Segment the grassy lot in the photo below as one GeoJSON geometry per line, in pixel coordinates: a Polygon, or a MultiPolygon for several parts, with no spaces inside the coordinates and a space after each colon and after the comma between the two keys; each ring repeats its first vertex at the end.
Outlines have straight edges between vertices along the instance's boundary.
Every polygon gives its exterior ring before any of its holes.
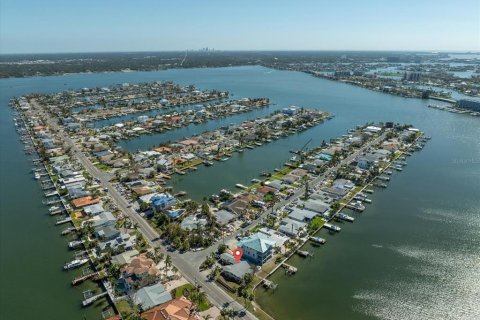
{"type": "Polygon", "coordinates": [[[116,306],[118,310],[123,317],[125,317],[131,314],[135,311],[126,300],[119,300],[118,302],[117,300],[116,306]]]}
{"type": "Polygon", "coordinates": [[[320,228],[326,222],[320,217],[315,217],[308,225],[308,232],[310,233],[314,232],[320,228]]]}
{"type": "Polygon", "coordinates": [[[100,170],[107,171],[111,169],[111,167],[107,165],[98,163],[96,165],[95,163],[95,167],[100,170]]]}

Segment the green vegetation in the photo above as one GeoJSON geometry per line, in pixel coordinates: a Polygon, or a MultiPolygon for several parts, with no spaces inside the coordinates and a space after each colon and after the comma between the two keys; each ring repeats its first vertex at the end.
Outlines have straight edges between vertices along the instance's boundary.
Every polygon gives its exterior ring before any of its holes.
{"type": "Polygon", "coordinates": [[[321,217],[316,217],[311,221],[310,222],[307,227],[309,233],[312,233],[320,228],[325,222],[321,217]]]}
{"type": "Polygon", "coordinates": [[[96,165],[95,163],[95,167],[99,169],[100,170],[107,171],[111,169],[113,169],[109,166],[104,164],[97,163],[96,165]]]}
{"type": "Polygon", "coordinates": [[[205,293],[200,291],[199,287],[196,287],[189,283],[176,288],[172,294],[177,298],[184,296],[190,300],[196,305],[198,310],[201,312],[209,309],[212,305],[208,299],[205,293]]]}

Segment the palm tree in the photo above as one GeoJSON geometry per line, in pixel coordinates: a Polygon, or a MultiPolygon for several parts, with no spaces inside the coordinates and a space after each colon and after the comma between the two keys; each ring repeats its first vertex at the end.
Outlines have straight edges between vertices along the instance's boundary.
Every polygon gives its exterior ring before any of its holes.
{"type": "Polygon", "coordinates": [[[167,254],[165,260],[165,267],[167,271],[172,265],[172,260],[171,256],[167,254]]]}

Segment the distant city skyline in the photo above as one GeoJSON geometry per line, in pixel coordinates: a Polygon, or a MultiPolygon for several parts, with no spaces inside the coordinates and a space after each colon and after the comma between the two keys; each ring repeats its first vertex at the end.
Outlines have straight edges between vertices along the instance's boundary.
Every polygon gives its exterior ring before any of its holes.
{"type": "Polygon", "coordinates": [[[460,3],[446,0],[404,1],[395,2],[375,0],[364,1],[342,0],[334,2],[328,1],[289,1],[277,0],[229,2],[216,0],[208,1],[183,0],[175,2],[145,0],[129,1],[88,1],[75,2],[52,0],[39,1],[25,0],[0,0],[0,53],[132,52],[137,51],[171,51],[198,50],[206,47],[221,51],[249,50],[368,51],[457,51],[480,51],[480,0],[465,0],[460,3]]]}

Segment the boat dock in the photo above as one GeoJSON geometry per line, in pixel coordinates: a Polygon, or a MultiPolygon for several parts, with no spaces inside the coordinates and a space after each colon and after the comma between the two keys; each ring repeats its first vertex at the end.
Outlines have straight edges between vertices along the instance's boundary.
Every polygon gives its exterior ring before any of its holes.
{"type": "Polygon", "coordinates": [[[91,304],[100,298],[107,295],[108,293],[109,292],[105,292],[95,295],[89,297],[84,299],[82,302],[82,307],[85,307],[91,304]]]}
{"type": "Polygon", "coordinates": [[[65,229],[61,232],[61,235],[66,235],[77,230],[76,228],[72,226],[73,227],[69,227],[65,229]]]}
{"type": "MultiPolygon", "coordinates": [[[[72,218],[71,217],[67,217],[65,218],[61,218],[57,219],[56,223],[54,224],[58,225],[67,223],[72,221],[72,218]]],[[[63,232],[62,233],[63,235],[63,232]]]]}
{"type": "Polygon", "coordinates": [[[99,275],[101,273],[99,272],[92,272],[91,269],[87,268],[85,269],[84,270],[83,275],[76,278],[72,281],[72,286],[74,286],[88,279],[93,278],[99,275]]]}
{"type": "Polygon", "coordinates": [[[271,289],[275,290],[278,286],[278,284],[276,284],[273,282],[269,280],[265,279],[263,279],[262,282],[263,286],[267,289],[271,289]]]}
{"type": "Polygon", "coordinates": [[[297,268],[285,263],[283,263],[282,266],[285,270],[286,273],[289,274],[295,274],[298,270],[297,268]]]}

